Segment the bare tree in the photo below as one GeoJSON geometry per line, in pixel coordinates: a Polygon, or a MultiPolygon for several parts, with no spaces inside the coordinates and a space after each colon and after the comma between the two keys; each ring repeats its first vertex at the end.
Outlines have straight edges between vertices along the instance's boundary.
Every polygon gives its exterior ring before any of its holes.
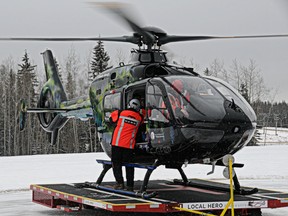
{"type": "Polygon", "coordinates": [[[68,94],[71,94],[67,97],[69,98],[70,96],[70,99],[80,95],[76,92],[79,92],[80,89],[78,88],[77,87],[76,83],[80,76],[81,76],[80,71],[81,68],[80,59],[79,55],[76,52],[74,46],[71,46],[65,59],[64,62],[63,72],[66,74],[67,81],[66,83],[66,87],[70,87],[72,88],[68,90],[66,89],[68,94]]]}
{"type": "Polygon", "coordinates": [[[121,48],[117,48],[116,51],[115,57],[115,61],[116,65],[120,65],[118,64],[123,63],[127,62],[127,55],[125,53],[121,48]]]}
{"type": "Polygon", "coordinates": [[[250,59],[249,64],[247,67],[243,66],[241,66],[241,69],[243,74],[242,83],[244,83],[247,88],[248,92],[248,96],[250,103],[261,100],[269,91],[266,86],[265,86],[263,77],[261,75],[261,71],[258,67],[256,63],[253,59],[250,59]]]}
{"type": "Polygon", "coordinates": [[[1,105],[0,128],[2,145],[0,141],[0,154],[8,156],[13,155],[14,133],[15,117],[14,119],[15,101],[15,93],[16,75],[13,66],[14,63],[12,57],[10,57],[4,60],[0,68],[0,77],[2,82],[0,84],[0,92],[2,102],[1,105]]]}
{"type": "MultiPolygon", "coordinates": [[[[78,96],[77,90],[79,92],[77,88],[77,80],[76,82],[79,72],[80,74],[80,60],[73,46],[71,46],[71,47],[66,58],[65,59],[65,64],[64,71],[67,77],[67,79],[65,87],[67,94],[68,99],[72,99],[78,96]]],[[[75,119],[71,119],[67,124],[67,127],[64,127],[66,135],[66,140],[61,142],[63,145],[65,141],[68,142],[64,144],[69,144],[73,146],[73,149],[67,151],[70,152],[74,152],[75,150],[78,151],[79,147],[78,133],[77,128],[77,123],[75,119]]],[[[70,145],[68,149],[72,147],[70,145]]]]}
{"type": "Polygon", "coordinates": [[[200,65],[199,64],[195,62],[193,58],[191,58],[190,61],[190,65],[194,70],[195,71],[201,70],[200,69],[200,65]]]}
{"type": "Polygon", "coordinates": [[[240,88],[242,83],[243,85],[245,84],[241,82],[243,81],[242,80],[243,74],[240,66],[237,60],[235,58],[232,62],[232,65],[230,66],[231,80],[232,83],[231,83],[238,91],[240,88]]]}
{"type": "Polygon", "coordinates": [[[214,59],[212,63],[210,64],[210,68],[209,70],[212,76],[218,77],[222,79],[227,82],[231,81],[230,80],[229,74],[228,73],[224,66],[224,61],[220,61],[219,59],[214,59]]]}

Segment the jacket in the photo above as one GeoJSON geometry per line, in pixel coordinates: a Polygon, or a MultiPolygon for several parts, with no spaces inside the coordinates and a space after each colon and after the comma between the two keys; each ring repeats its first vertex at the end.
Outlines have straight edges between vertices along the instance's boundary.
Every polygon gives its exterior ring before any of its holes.
{"type": "Polygon", "coordinates": [[[122,147],[125,148],[134,149],[136,141],[136,135],[138,131],[140,125],[142,124],[143,120],[143,116],[138,112],[132,109],[128,109],[122,111],[116,110],[112,112],[110,116],[110,120],[115,123],[117,122],[117,124],[114,130],[111,143],[114,146],[122,147]]]}

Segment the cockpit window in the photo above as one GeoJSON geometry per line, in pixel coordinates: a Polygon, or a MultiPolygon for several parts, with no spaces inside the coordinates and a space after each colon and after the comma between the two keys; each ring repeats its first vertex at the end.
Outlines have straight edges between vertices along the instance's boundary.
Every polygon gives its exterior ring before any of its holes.
{"type": "Polygon", "coordinates": [[[227,83],[219,79],[210,77],[206,79],[209,82],[224,96],[225,96],[227,100],[231,101],[233,100],[235,104],[241,108],[249,118],[252,122],[256,122],[256,116],[254,111],[247,101],[231,86],[227,83]]]}
{"type": "Polygon", "coordinates": [[[149,139],[152,147],[161,147],[174,145],[176,141],[175,136],[170,133],[173,133],[173,128],[167,107],[163,100],[165,92],[164,88],[162,89],[158,86],[163,86],[163,84],[159,82],[155,83],[148,81],[146,91],[146,102],[148,122],[147,127],[147,131],[149,135],[149,139]]]}
{"type": "Polygon", "coordinates": [[[208,122],[219,123],[225,115],[224,103],[224,99],[216,90],[213,86],[203,80],[202,78],[190,76],[170,76],[163,79],[167,94],[172,110],[177,122],[181,124],[192,124],[196,122],[208,122]]]}
{"type": "Polygon", "coordinates": [[[110,94],[106,96],[105,95],[104,102],[104,110],[107,111],[113,111],[117,109],[120,109],[120,103],[121,95],[120,93],[116,93],[114,94],[110,94]]]}
{"type": "Polygon", "coordinates": [[[159,122],[167,123],[169,122],[169,118],[164,114],[168,112],[165,104],[163,100],[163,96],[162,92],[158,86],[154,85],[149,85],[147,89],[147,106],[149,114],[148,116],[150,120],[156,121],[159,122]]]}
{"type": "Polygon", "coordinates": [[[180,125],[192,125],[198,123],[207,125],[208,124],[219,124],[222,120],[226,113],[224,106],[225,99],[213,86],[201,78],[192,76],[178,76],[156,77],[147,82],[146,89],[146,102],[148,122],[147,127],[147,131],[149,135],[152,147],[176,145],[180,141],[175,138],[174,129],[175,124],[180,125]]]}
{"type": "Polygon", "coordinates": [[[105,96],[104,101],[104,112],[105,120],[108,121],[111,113],[112,111],[121,109],[121,93],[116,93],[114,94],[110,94],[105,96]]]}

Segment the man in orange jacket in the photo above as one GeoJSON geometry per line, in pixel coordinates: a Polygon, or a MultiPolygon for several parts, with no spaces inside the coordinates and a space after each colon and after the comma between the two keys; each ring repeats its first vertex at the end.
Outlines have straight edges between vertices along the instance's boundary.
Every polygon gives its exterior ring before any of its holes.
{"type": "MultiPolygon", "coordinates": [[[[133,162],[134,154],[134,149],[136,141],[136,135],[140,125],[143,123],[143,117],[140,113],[140,101],[137,99],[132,99],[128,105],[128,109],[122,111],[116,110],[111,113],[110,120],[115,123],[117,123],[113,133],[111,142],[112,146],[112,157],[113,173],[116,180],[116,185],[113,187],[116,189],[124,189],[124,183],[122,171],[122,163],[125,162],[129,163],[133,162]]],[[[127,190],[133,191],[134,183],[134,167],[126,167],[127,190]]]]}

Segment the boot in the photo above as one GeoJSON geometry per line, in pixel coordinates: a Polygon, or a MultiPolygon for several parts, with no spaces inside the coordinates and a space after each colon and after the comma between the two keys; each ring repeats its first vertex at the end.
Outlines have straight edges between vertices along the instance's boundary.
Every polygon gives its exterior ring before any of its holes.
{"type": "Polygon", "coordinates": [[[134,190],[133,186],[127,186],[127,191],[129,191],[133,192],[134,190]]]}
{"type": "Polygon", "coordinates": [[[113,187],[114,189],[119,190],[124,190],[125,188],[123,183],[116,183],[113,187]]]}

